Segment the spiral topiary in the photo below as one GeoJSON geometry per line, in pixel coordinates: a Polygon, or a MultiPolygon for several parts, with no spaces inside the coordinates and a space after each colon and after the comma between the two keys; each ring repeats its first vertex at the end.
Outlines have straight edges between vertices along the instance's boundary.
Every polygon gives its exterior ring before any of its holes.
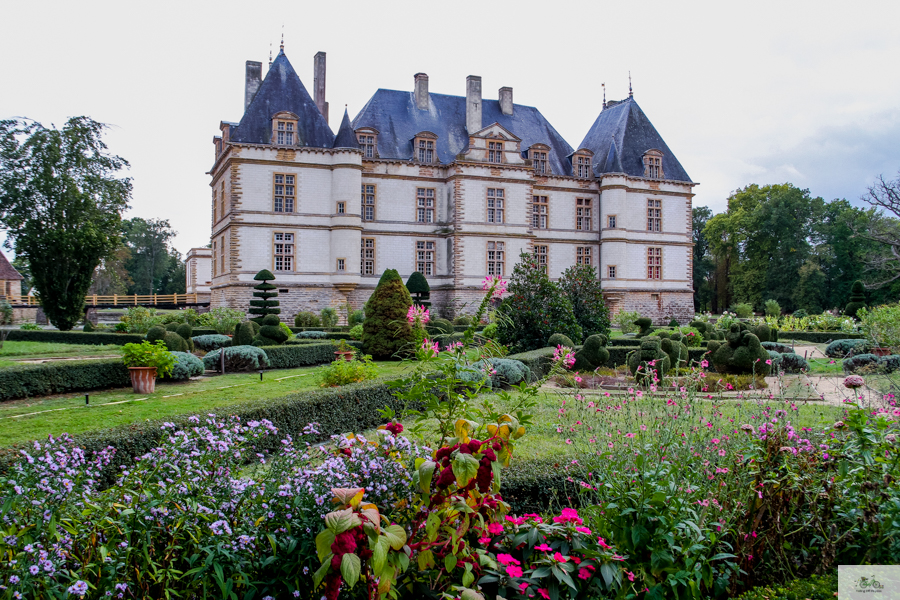
{"type": "Polygon", "coordinates": [[[851,294],[848,303],[845,308],[845,315],[856,319],[857,312],[866,306],[865,293],[865,289],[863,283],[859,280],[855,280],[851,287],[851,294]]]}
{"type": "Polygon", "coordinates": [[[276,278],[270,271],[263,269],[254,276],[254,280],[263,282],[253,287],[256,291],[251,295],[257,300],[250,300],[250,306],[249,313],[255,316],[250,319],[261,325],[263,320],[267,315],[275,315],[280,314],[281,310],[279,306],[279,301],[274,299],[279,295],[276,291],[277,286],[268,282],[276,278]]]}
{"type": "Polygon", "coordinates": [[[771,366],[765,362],[769,359],[768,351],[762,347],[758,337],[749,331],[744,323],[734,323],[726,333],[724,341],[712,340],[708,342],[709,357],[717,372],[722,373],[768,375],[771,366]]]}
{"type": "Polygon", "coordinates": [[[661,339],[656,336],[649,336],[642,339],[640,349],[629,353],[626,361],[631,372],[639,384],[661,383],[671,366],[670,357],[661,349],[661,339]]]}
{"type": "Polygon", "coordinates": [[[642,317],[635,320],[634,324],[641,328],[636,337],[642,337],[646,336],[650,333],[652,325],[652,320],[646,317],[642,317]]]}
{"type": "Polygon", "coordinates": [[[273,346],[282,344],[290,337],[280,325],[280,320],[276,314],[270,314],[263,317],[262,324],[258,332],[252,340],[252,345],[259,347],[262,346],[273,346]]]}
{"type": "Polygon", "coordinates": [[[563,346],[570,348],[574,348],[575,345],[571,339],[567,336],[563,334],[559,333],[553,333],[548,339],[548,346],[552,347],[563,346]]]}
{"type": "Polygon", "coordinates": [[[607,342],[607,338],[600,334],[595,334],[590,336],[585,340],[584,345],[575,355],[576,360],[572,368],[577,371],[592,371],[606,364],[609,359],[610,354],[606,347],[607,342]]]}

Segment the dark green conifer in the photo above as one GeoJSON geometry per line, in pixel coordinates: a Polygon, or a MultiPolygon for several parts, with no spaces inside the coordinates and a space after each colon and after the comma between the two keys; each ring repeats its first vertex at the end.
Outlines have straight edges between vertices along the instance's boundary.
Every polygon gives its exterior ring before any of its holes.
{"type": "Polygon", "coordinates": [[[407,313],[412,303],[412,299],[398,272],[392,268],[383,273],[378,285],[366,305],[366,318],[363,324],[363,333],[362,340],[364,352],[378,359],[394,358],[399,352],[412,349],[408,346],[413,340],[413,332],[410,324],[407,320],[407,313]]]}
{"type": "Polygon", "coordinates": [[[270,271],[263,269],[254,276],[254,280],[263,282],[254,287],[253,297],[258,299],[250,301],[250,306],[249,313],[256,316],[250,319],[261,326],[265,316],[271,314],[276,315],[280,314],[279,301],[273,299],[277,297],[276,286],[268,282],[276,278],[270,271]]]}

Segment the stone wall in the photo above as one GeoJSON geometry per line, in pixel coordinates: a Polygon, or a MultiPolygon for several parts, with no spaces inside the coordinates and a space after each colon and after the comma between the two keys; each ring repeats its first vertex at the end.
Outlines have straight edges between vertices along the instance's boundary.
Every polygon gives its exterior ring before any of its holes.
{"type": "Polygon", "coordinates": [[[654,325],[667,325],[673,317],[681,324],[688,324],[693,318],[695,313],[694,309],[692,292],[684,292],[678,291],[668,292],[663,291],[659,292],[626,292],[616,304],[615,311],[637,311],[641,316],[651,318],[654,325]]]}

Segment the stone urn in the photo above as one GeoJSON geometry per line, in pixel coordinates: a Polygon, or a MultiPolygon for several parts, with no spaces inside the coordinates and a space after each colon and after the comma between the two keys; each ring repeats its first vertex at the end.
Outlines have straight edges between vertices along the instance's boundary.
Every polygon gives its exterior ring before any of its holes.
{"type": "Polygon", "coordinates": [[[133,392],[141,394],[150,394],[155,392],[155,386],[157,371],[157,367],[129,367],[129,371],[133,387],[133,392]]]}

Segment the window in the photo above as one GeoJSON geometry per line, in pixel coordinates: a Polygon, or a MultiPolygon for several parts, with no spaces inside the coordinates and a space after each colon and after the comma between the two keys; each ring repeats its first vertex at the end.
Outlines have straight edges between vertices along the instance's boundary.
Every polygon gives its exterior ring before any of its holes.
{"type": "Polygon", "coordinates": [[[337,271],[340,272],[345,272],[345,259],[343,258],[338,258],[337,261],[337,271]]]}
{"type": "Polygon", "coordinates": [[[608,228],[612,228],[613,229],[617,227],[617,219],[616,215],[609,215],[608,218],[608,228]]]}
{"type": "Polygon", "coordinates": [[[217,269],[217,263],[216,259],[217,253],[217,241],[214,240],[212,243],[212,275],[215,276],[218,274],[217,269]]]}
{"type": "Polygon", "coordinates": [[[662,264],[662,248],[656,247],[650,247],[648,250],[648,265],[647,278],[650,279],[661,280],[662,278],[661,274],[662,264]]]}
{"type": "Polygon", "coordinates": [[[532,157],[534,172],[537,175],[549,174],[549,170],[547,157],[548,153],[544,151],[536,151],[532,150],[532,157]]]}
{"type": "Polygon", "coordinates": [[[592,214],[591,210],[592,204],[592,199],[586,198],[576,198],[576,229],[588,231],[592,229],[592,214]]]}
{"type": "Polygon", "coordinates": [[[373,221],[375,213],[375,196],[376,186],[372,185],[362,184],[361,189],[362,221],[373,221]]]}
{"type": "Polygon", "coordinates": [[[218,190],[214,188],[213,193],[213,221],[214,223],[218,222],[219,218],[218,213],[218,190]]]}
{"type": "Polygon", "coordinates": [[[583,265],[592,266],[592,247],[588,246],[583,247],[579,245],[576,249],[576,265],[583,265]]]}
{"type": "Polygon", "coordinates": [[[274,271],[294,271],[294,234],[290,233],[274,233],[274,271]]]}
{"type": "Polygon", "coordinates": [[[344,202],[337,202],[337,214],[341,215],[345,214],[346,210],[345,211],[346,203],[344,202]]]}
{"type": "Polygon", "coordinates": [[[503,276],[505,263],[505,243],[498,241],[487,241],[487,275],[503,276]]]}
{"type": "Polygon", "coordinates": [[[501,188],[487,188],[487,223],[504,223],[504,190],[501,188]]]}
{"type": "Polygon", "coordinates": [[[419,139],[418,142],[418,161],[422,163],[430,163],[434,162],[434,141],[419,139]]]}
{"type": "Polygon", "coordinates": [[[276,123],[276,144],[281,145],[287,145],[291,146],[294,145],[294,122],[277,120],[276,123]]]}
{"type": "Polygon", "coordinates": [[[375,275],[375,238],[362,238],[361,243],[361,275],[375,275]]]}
{"type": "Polygon", "coordinates": [[[644,177],[652,179],[663,179],[664,175],[662,167],[662,153],[658,150],[653,149],[646,152],[643,157],[644,167],[644,177]]]}
{"type": "Polygon", "coordinates": [[[616,279],[616,266],[608,266],[608,278],[611,279],[616,279]]]}
{"type": "Polygon", "coordinates": [[[661,200],[648,199],[647,208],[647,231],[654,232],[661,232],[661,200]]]}
{"type": "Polygon", "coordinates": [[[367,132],[358,134],[358,141],[364,158],[374,158],[376,155],[376,135],[367,132]]]}
{"type": "Polygon", "coordinates": [[[435,220],[435,189],[431,188],[417,188],[417,222],[426,223],[433,223],[435,220]]]}
{"type": "Polygon", "coordinates": [[[503,150],[504,142],[498,142],[488,141],[488,162],[493,163],[502,163],[503,150]]]}
{"type": "Polygon", "coordinates": [[[591,157],[584,155],[577,155],[574,157],[573,170],[574,175],[579,178],[591,178],[591,157]]]}
{"type": "Polygon", "coordinates": [[[220,204],[219,214],[220,218],[224,218],[225,214],[226,199],[225,190],[225,184],[223,181],[220,186],[219,200],[220,204]]]}
{"type": "Polygon", "coordinates": [[[533,229],[547,229],[549,226],[549,215],[548,196],[533,196],[533,229]]]}
{"type": "Polygon", "coordinates": [[[219,240],[219,273],[223,275],[226,271],[225,266],[225,236],[223,235],[219,240]]]}
{"type": "Polygon", "coordinates": [[[549,276],[549,268],[548,251],[549,249],[547,245],[536,245],[534,248],[534,257],[539,267],[543,270],[545,274],[549,276]]]}
{"type": "Polygon", "coordinates": [[[274,212],[293,212],[295,201],[295,175],[274,174],[274,212]]]}
{"type": "Polygon", "coordinates": [[[434,275],[435,251],[435,241],[416,241],[416,270],[424,275],[429,276],[434,275]]]}

